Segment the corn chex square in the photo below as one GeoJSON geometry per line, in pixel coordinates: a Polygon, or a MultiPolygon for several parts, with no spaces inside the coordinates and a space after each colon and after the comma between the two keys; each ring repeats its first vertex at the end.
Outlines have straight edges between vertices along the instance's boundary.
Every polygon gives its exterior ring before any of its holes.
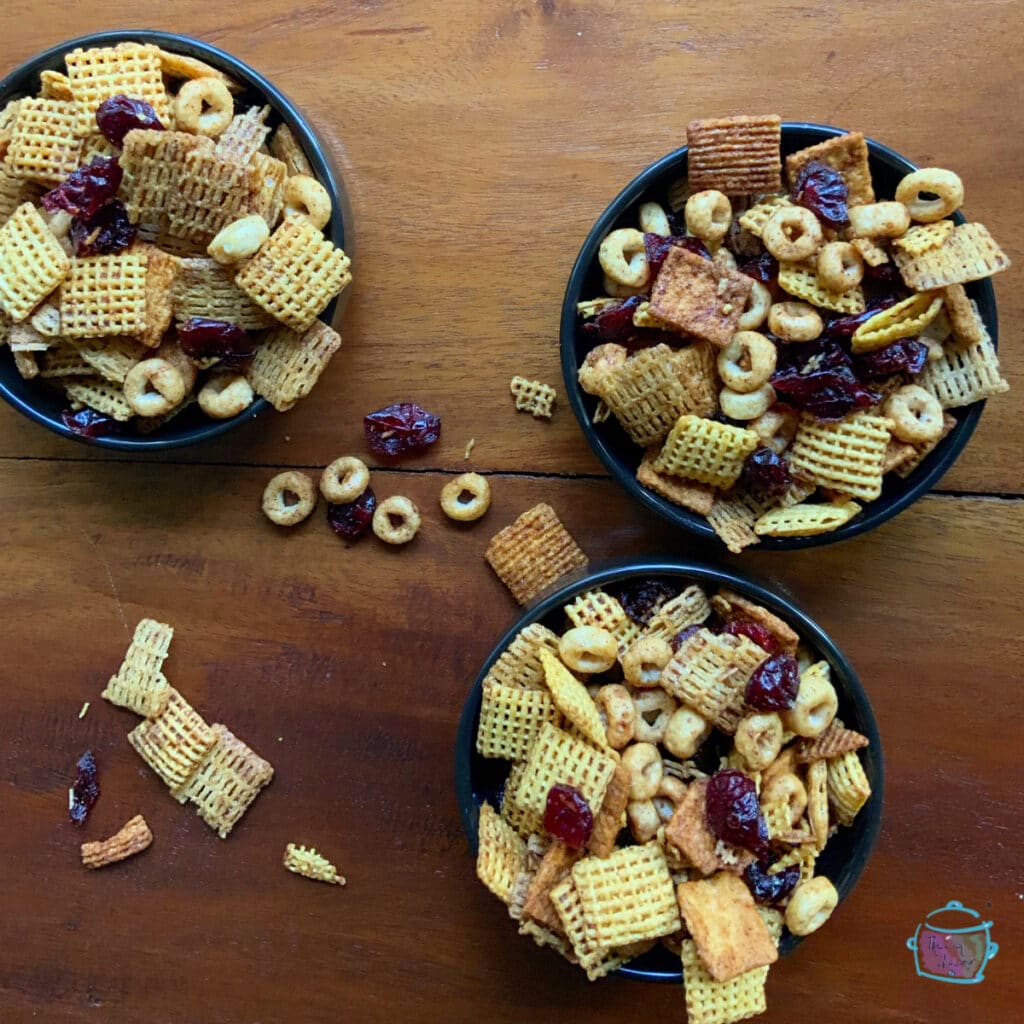
{"type": "Polygon", "coordinates": [[[17,323],[28,318],[33,309],[65,279],[70,265],[69,259],[37,210],[31,203],[23,203],[0,228],[0,310],[17,323]]]}
{"type": "Polygon", "coordinates": [[[80,163],[81,141],[76,134],[76,115],[74,104],[50,99],[26,98],[21,103],[11,131],[11,138],[5,164],[13,176],[51,186],[59,185],[80,163]]]}
{"type": "Polygon", "coordinates": [[[601,946],[610,949],[671,934],[679,930],[681,923],[675,891],[662,848],[657,842],[618,849],[606,858],[587,857],[573,867],[572,876],[586,918],[592,923],[596,940],[601,946]]]}
{"type": "Polygon", "coordinates": [[[79,48],[66,55],[68,84],[73,97],[77,116],[77,132],[82,137],[97,132],[96,110],[106,100],[120,94],[145,101],[154,109],[162,124],[171,124],[170,101],[163,82],[160,51],[157,46],[125,41],[113,47],[83,49],[79,48]]]}
{"type": "Polygon", "coordinates": [[[728,488],[737,480],[747,457],[759,445],[758,437],[754,431],[684,413],[675,423],[653,465],[655,471],[694,480],[720,488],[728,488]]]}
{"type": "Polygon", "coordinates": [[[177,188],[168,198],[166,209],[168,233],[176,237],[206,244],[226,225],[254,211],[260,186],[254,171],[212,152],[196,149],[185,156],[177,188]]]}
{"type": "Polygon", "coordinates": [[[521,630],[493,664],[484,680],[484,684],[491,682],[505,686],[531,690],[541,690],[545,689],[544,668],[540,658],[540,652],[543,648],[557,654],[559,647],[559,638],[554,632],[539,623],[532,623],[521,630]]]}
{"type": "Polygon", "coordinates": [[[100,377],[69,379],[64,385],[66,395],[71,402],[77,402],[96,410],[120,422],[129,422],[135,415],[124,394],[123,387],[109,382],[100,377]]]}
{"type": "Polygon", "coordinates": [[[266,120],[270,112],[269,105],[261,108],[253,107],[241,114],[235,115],[232,120],[216,141],[215,153],[218,157],[244,166],[250,163],[253,158],[263,145],[270,130],[266,120]]]}
{"type": "Polygon", "coordinates": [[[790,184],[794,183],[801,168],[811,160],[816,160],[829,166],[839,172],[848,188],[848,204],[854,206],[875,202],[867,143],[862,133],[854,132],[835,137],[787,156],[786,161],[787,174],[790,184]]]}
{"type": "Polygon", "coordinates": [[[569,572],[586,566],[588,559],[564,526],[551,506],[544,503],[540,503],[519,516],[514,522],[493,536],[485,553],[485,558],[519,604],[525,604],[542,590],[569,572]]]}
{"type": "Polygon", "coordinates": [[[691,585],[661,606],[651,619],[645,631],[644,636],[657,637],[669,641],[680,631],[692,625],[699,625],[707,620],[711,613],[711,605],[704,591],[698,585],[691,585]]]}
{"type": "Polygon", "coordinates": [[[0,159],[0,227],[4,224],[21,205],[37,201],[41,193],[41,187],[26,180],[14,176],[4,162],[0,159]]]}
{"type": "Polygon", "coordinates": [[[978,342],[954,340],[946,343],[941,359],[927,363],[918,380],[921,386],[933,394],[944,409],[961,407],[1006,391],[1010,388],[1001,373],[998,356],[985,326],[979,317],[977,325],[981,338],[978,342]]]}
{"type": "Polygon", "coordinates": [[[268,225],[274,225],[280,220],[284,205],[284,192],[288,175],[287,167],[284,162],[259,151],[251,158],[251,165],[254,176],[254,182],[258,189],[254,203],[254,212],[262,217],[268,225]]]}
{"type": "Polygon", "coordinates": [[[692,192],[715,188],[729,196],[779,191],[781,187],[781,120],[778,115],[742,115],[727,118],[694,120],[689,123],[687,130],[689,186],[692,192]]]}
{"type": "Polygon", "coordinates": [[[550,693],[543,690],[504,685],[500,683],[485,681],[482,688],[482,701],[476,741],[477,752],[484,757],[522,760],[526,758],[544,723],[558,721],[558,710],[550,693]]]}
{"type": "Polygon", "coordinates": [[[716,413],[719,407],[719,392],[721,384],[717,369],[717,347],[706,341],[697,341],[676,351],[672,357],[684,392],[683,407],[681,411],[709,417],[716,413]]]}
{"type": "Polygon", "coordinates": [[[124,172],[121,189],[129,217],[133,223],[143,226],[152,234],[166,225],[166,212],[172,196],[179,190],[187,156],[194,152],[212,153],[214,146],[212,139],[183,132],[136,129],[127,133],[124,139],[120,163],[124,172]]]}
{"type": "Polygon", "coordinates": [[[596,626],[614,634],[629,620],[618,599],[599,589],[582,593],[570,604],[564,607],[565,614],[574,627],[587,626],[596,626]]]}
{"type": "Polygon", "coordinates": [[[871,788],[857,751],[851,751],[827,761],[827,774],[826,781],[829,800],[836,819],[841,825],[849,826],[871,795],[871,788]]]}
{"type": "Polygon", "coordinates": [[[328,325],[317,320],[301,334],[280,326],[268,334],[259,345],[246,373],[247,378],[254,391],[264,397],[279,411],[287,411],[299,400],[310,393],[335,352],[342,346],[341,336],[328,325]]]}
{"type": "Polygon", "coordinates": [[[70,272],[61,287],[60,296],[62,331],[66,339],[76,339],[126,335],[139,336],[146,330],[146,283],[148,256],[143,252],[131,250],[120,254],[78,258],[71,263],[70,272]]]}
{"type": "Polygon", "coordinates": [[[599,747],[607,746],[606,732],[595,704],[586,688],[566,667],[555,654],[541,650],[540,655],[545,671],[545,681],[557,708],[569,723],[573,726],[590,742],[599,747]]]}
{"type": "Polygon", "coordinates": [[[580,967],[584,969],[589,980],[595,980],[606,975],[624,964],[626,959],[616,956],[598,941],[593,923],[587,918],[576,887],[571,876],[565,878],[551,889],[550,899],[580,967]]]}
{"type": "Polygon", "coordinates": [[[799,263],[782,261],[779,266],[778,284],[783,290],[794,297],[819,307],[846,314],[861,313],[866,307],[863,290],[859,285],[843,293],[832,292],[821,285],[815,267],[799,263]]]}
{"type": "Polygon", "coordinates": [[[833,531],[846,524],[861,511],[861,507],[854,501],[799,504],[784,508],[773,509],[759,518],[754,525],[754,531],[757,536],[788,537],[814,536],[833,531]]]}
{"type": "Polygon", "coordinates": [[[639,445],[646,446],[663,440],[680,414],[686,409],[686,396],[673,357],[672,350],[664,343],[632,354],[620,365],[609,370],[601,382],[601,396],[632,440],[639,445]]]}
{"type": "Polygon", "coordinates": [[[122,664],[116,674],[111,677],[101,696],[115,705],[129,709],[146,718],[156,718],[166,708],[170,695],[170,687],[162,671],[163,662],[167,656],[174,631],[170,625],[145,618],[138,623],[122,664]]]}
{"type": "Polygon", "coordinates": [[[914,257],[895,249],[893,258],[907,286],[916,291],[928,291],[989,277],[1010,267],[1011,262],[982,223],[972,222],[956,226],[944,242],[938,247],[914,257]]]}
{"type": "Polygon", "coordinates": [[[211,829],[215,830],[222,839],[226,838],[264,787],[269,784],[273,776],[273,767],[222,724],[214,724],[211,729],[217,739],[187,783],[172,794],[181,804],[189,800],[196,806],[197,812],[211,829]]]}
{"type": "Polygon", "coordinates": [[[741,227],[760,239],[764,228],[771,216],[781,207],[794,205],[789,196],[782,194],[765,196],[740,215],[738,221],[741,227]]]}
{"type": "Polygon", "coordinates": [[[531,380],[517,375],[512,377],[510,384],[510,389],[517,411],[526,412],[537,418],[550,419],[557,393],[553,387],[542,382],[531,380]]]}
{"type": "Polygon", "coordinates": [[[335,296],[351,282],[350,261],[343,250],[335,248],[306,217],[298,214],[289,214],[255,255],[237,274],[236,282],[255,302],[280,321],[298,331],[307,329],[335,296]]]}
{"type": "Polygon", "coordinates": [[[526,846],[523,840],[508,823],[499,816],[486,801],[481,807],[479,816],[477,870],[478,877],[491,892],[507,904],[514,883],[526,865],[526,846]]]}
{"type": "Polygon", "coordinates": [[[875,500],[881,492],[883,477],[882,466],[890,437],[889,420],[863,412],[858,412],[841,421],[833,423],[819,422],[808,415],[802,415],[790,453],[790,464],[795,474],[818,485],[867,501],[875,500]]]}
{"type": "Polygon", "coordinates": [[[767,966],[755,968],[727,982],[716,982],[708,973],[693,941],[688,939],[683,941],[681,955],[688,1024],[733,1024],[764,1013],[767,1009],[765,985],[769,968],[767,966]]]}
{"type": "Polygon", "coordinates": [[[155,718],[145,720],[128,734],[128,740],[143,759],[172,791],[183,787],[198,768],[217,740],[216,734],[180,693],[171,687],[166,708],[155,718]]]}

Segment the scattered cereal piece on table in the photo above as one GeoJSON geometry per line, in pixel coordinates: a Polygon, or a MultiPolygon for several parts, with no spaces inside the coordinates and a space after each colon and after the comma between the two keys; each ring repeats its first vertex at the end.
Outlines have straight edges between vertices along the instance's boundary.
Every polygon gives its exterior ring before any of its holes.
{"type": "Polygon", "coordinates": [[[336,867],[313,848],[308,848],[288,843],[283,858],[283,864],[286,869],[292,872],[314,880],[342,886],[346,885],[347,881],[345,877],[338,874],[336,867]]]}
{"type": "Polygon", "coordinates": [[[554,403],[556,399],[556,390],[551,386],[539,381],[532,380],[516,375],[511,379],[510,390],[515,402],[515,408],[519,411],[529,413],[536,418],[551,419],[554,403]]]}
{"type": "Polygon", "coordinates": [[[150,846],[153,840],[153,836],[142,815],[137,815],[131,819],[114,835],[103,841],[85,843],[81,845],[81,855],[83,866],[92,869],[97,869],[126,859],[141,852],[150,846]]]}

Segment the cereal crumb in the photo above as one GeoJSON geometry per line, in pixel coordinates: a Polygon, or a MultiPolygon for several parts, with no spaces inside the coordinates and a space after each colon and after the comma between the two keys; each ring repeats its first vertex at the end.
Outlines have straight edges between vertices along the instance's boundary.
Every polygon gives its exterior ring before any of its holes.
{"type": "Polygon", "coordinates": [[[286,442],[290,442],[292,440],[291,439],[290,435],[285,435],[284,437],[284,441],[286,442]]]}
{"type": "Polygon", "coordinates": [[[475,445],[475,438],[470,438],[465,447],[464,454],[464,460],[468,460],[473,449],[475,445]]]}
{"type": "Polygon", "coordinates": [[[84,718],[88,711],[90,707],[90,702],[86,700],[83,704],[78,716],[80,720],[84,718]]]}
{"type": "Polygon", "coordinates": [[[283,864],[287,870],[318,881],[344,886],[347,881],[344,876],[339,875],[335,866],[313,848],[307,848],[288,842],[283,859],[283,864]]]}

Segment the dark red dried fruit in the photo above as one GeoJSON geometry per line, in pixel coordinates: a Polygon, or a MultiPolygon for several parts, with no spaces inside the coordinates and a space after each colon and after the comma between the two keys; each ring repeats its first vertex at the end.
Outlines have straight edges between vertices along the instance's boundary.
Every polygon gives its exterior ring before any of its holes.
{"type": "Polygon", "coordinates": [[[766,858],[770,851],[768,829],[761,811],[754,782],[738,769],[724,769],[713,774],[708,781],[706,797],[706,817],[708,826],[714,835],[726,842],[754,853],[760,858],[766,858]]]}
{"type": "Polygon", "coordinates": [[[876,266],[872,266],[864,262],[864,281],[876,286],[892,288],[896,292],[906,292],[906,287],[899,270],[895,263],[890,261],[876,266]]]}
{"type": "Polygon", "coordinates": [[[645,252],[650,271],[651,279],[657,276],[671,247],[680,247],[710,260],[711,255],[705,244],[700,239],[689,236],[662,236],[652,233],[645,233],[644,238],[645,252]]]}
{"type": "Polygon", "coordinates": [[[678,595],[679,589],[661,580],[642,580],[638,582],[627,585],[620,590],[617,597],[625,612],[633,622],[644,626],[648,625],[658,608],[668,600],[678,595]]]}
{"type": "Polygon", "coordinates": [[[793,186],[791,197],[794,202],[812,211],[826,225],[835,229],[842,228],[849,223],[847,203],[848,188],[841,174],[832,167],[817,160],[810,160],[800,168],[793,186]]]}
{"type": "Polygon", "coordinates": [[[113,419],[88,407],[76,411],[67,408],[61,412],[61,419],[64,425],[74,434],[88,438],[95,438],[118,432],[120,424],[113,419]]]}
{"type": "Polygon", "coordinates": [[[914,339],[903,339],[880,349],[855,357],[854,362],[854,371],[861,380],[881,379],[897,373],[919,374],[924,367],[928,357],[928,347],[923,343],[914,339]]]}
{"type": "Polygon", "coordinates": [[[218,357],[227,365],[235,365],[251,357],[256,352],[256,342],[244,329],[233,323],[205,318],[193,317],[181,324],[177,330],[178,341],[182,350],[193,359],[218,357]]]}
{"type": "Polygon", "coordinates": [[[440,436],[441,426],[440,418],[430,413],[415,403],[406,402],[393,404],[367,415],[364,419],[364,431],[368,447],[379,456],[393,457],[423,450],[436,442],[440,436]]]}
{"type": "Polygon", "coordinates": [[[721,633],[729,635],[744,636],[751,640],[767,652],[774,655],[778,650],[778,644],[773,634],[761,624],[748,620],[737,619],[729,622],[722,628],[721,633]]]}
{"type": "Polygon", "coordinates": [[[804,374],[791,370],[775,373],[771,379],[775,391],[796,407],[804,410],[817,419],[823,421],[838,421],[855,409],[869,407],[881,401],[882,396],[862,385],[852,371],[846,365],[804,374]]]}
{"type": "Polygon", "coordinates": [[[126,209],[120,200],[115,199],[106,203],[89,219],[73,218],[70,229],[70,238],[77,256],[107,255],[123,251],[134,242],[137,232],[136,226],[131,223],[126,209]]]}
{"type": "Polygon", "coordinates": [[[755,669],[747,683],[745,694],[746,703],[756,710],[764,712],[781,711],[793,707],[800,685],[800,673],[798,664],[792,656],[780,653],[772,656],[764,661],[755,669]]]}
{"type": "Polygon", "coordinates": [[[828,339],[823,336],[811,342],[778,344],[776,373],[780,374],[789,371],[798,371],[801,375],[841,366],[851,367],[851,357],[842,343],[828,339]]]}
{"type": "Polygon", "coordinates": [[[767,447],[759,447],[745,461],[741,476],[742,482],[749,488],[766,497],[779,497],[785,493],[792,484],[792,477],[787,460],[767,447]]]}
{"type": "Polygon", "coordinates": [[[585,333],[596,335],[602,342],[620,342],[624,339],[632,336],[636,331],[633,322],[633,316],[641,301],[638,296],[631,296],[617,304],[606,308],[590,321],[584,324],[582,329],[585,333]]]}
{"type": "Polygon", "coordinates": [[[743,877],[756,902],[763,905],[776,905],[788,896],[799,881],[801,872],[799,865],[792,865],[775,874],[769,874],[767,861],[755,861],[744,870],[743,877]]]}
{"type": "Polygon", "coordinates": [[[77,168],[59,185],[42,196],[41,203],[48,212],[63,210],[73,215],[87,220],[95,216],[103,205],[115,198],[123,176],[123,172],[116,158],[96,157],[89,164],[77,168]]]}
{"type": "Polygon", "coordinates": [[[71,806],[69,812],[70,820],[75,824],[81,826],[98,799],[100,794],[97,765],[92,750],[87,750],[77,762],[75,782],[72,791],[71,806]]]}
{"type": "Polygon", "coordinates": [[[694,624],[686,627],[674,635],[670,641],[670,646],[673,652],[677,652],[686,642],[691,637],[704,627],[698,624],[694,624]]]}
{"type": "Polygon", "coordinates": [[[559,783],[552,786],[548,793],[543,821],[545,830],[553,837],[560,840],[573,849],[577,850],[582,848],[590,838],[594,824],[593,813],[585,797],[575,788],[569,785],[559,783]]]}
{"type": "Polygon", "coordinates": [[[832,339],[849,339],[862,324],[869,320],[879,312],[895,303],[897,299],[890,296],[878,298],[868,303],[865,310],[860,313],[843,316],[835,317],[825,323],[822,337],[832,339]]]}
{"type": "Polygon", "coordinates": [[[355,540],[364,534],[371,524],[377,503],[373,489],[368,486],[363,493],[351,503],[327,503],[327,518],[329,524],[336,534],[348,540],[355,540]]]}
{"type": "Polygon", "coordinates": [[[754,259],[746,261],[738,265],[738,271],[763,283],[770,284],[777,281],[779,270],[779,263],[769,252],[765,252],[754,259]]]}
{"type": "Polygon", "coordinates": [[[130,131],[136,129],[164,130],[164,126],[158,117],[154,108],[146,102],[120,94],[103,101],[96,111],[96,119],[100,132],[114,145],[121,149],[126,134],[130,131]]]}

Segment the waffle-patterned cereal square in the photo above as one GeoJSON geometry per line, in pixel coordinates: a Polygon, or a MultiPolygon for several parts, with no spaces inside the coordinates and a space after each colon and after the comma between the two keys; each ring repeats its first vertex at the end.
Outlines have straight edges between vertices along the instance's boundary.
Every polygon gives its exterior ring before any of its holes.
{"type": "Polygon", "coordinates": [[[70,380],[65,384],[65,394],[71,402],[78,402],[121,422],[128,422],[133,418],[134,412],[126,400],[122,386],[113,384],[99,377],[70,380]]]}
{"type": "Polygon", "coordinates": [[[120,254],[79,258],[72,261],[69,274],[61,287],[61,314],[63,335],[69,339],[76,339],[126,335],[139,336],[146,330],[146,280],[148,257],[144,252],[128,251],[120,254]]]}
{"type": "Polygon", "coordinates": [[[941,246],[948,238],[954,228],[953,222],[949,220],[942,220],[932,223],[913,226],[902,236],[893,241],[893,248],[910,257],[915,257],[941,246]]]}
{"type": "Polygon", "coordinates": [[[528,881],[521,909],[521,918],[534,921],[556,931],[561,930],[562,926],[559,916],[550,898],[551,890],[571,873],[572,867],[581,856],[581,852],[570,849],[566,844],[560,841],[553,841],[545,851],[534,873],[526,875],[528,881]]]}
{"type": "Polygon", "coordinates": [[[481,807],[479,816],[477,870],[478,877],[491,892],[507,904],[514,883],[526,864],[526,846],[524,841],[507,822],[500,817],[486,801],[481,807]]]}
{"type": "Polygon", "coordinates": [[[916,291],[929,291],[985,278],[1009,268],[1011,262],[982,223],[971,222],[956,226],[943,244],[914,257],[897,250],[893,252],[893,258],[906,285],[916,291]]]}
{"type": "Polygon", "coordinates": [[[861,313],[866,307],[864,294],[862,288],[858,286],[843,293],[832,292],[821,285],[815,267],[803,264],[783,261],[779,267],[778,285],[786,292],[796,298],[822,308],[846,314],[861,313]]]}
{"type": "Polygon", "coordinates": [[[551,418],[557,393],[553,387],[540,381],[531,380],[517,375],[512,377],[510,384],[510,389],[517,411],[526,412],[537,418],[547,419],[551,418]]]}
{"type": "Polygon", "coordinates": [[[778,192],[781,188],[781,158],[780,154],[781,120],[778,115],[743,115],[726,118],[693,120],[689,124],[687,130],[689,186],[692,192],[715,188],[729,195],[742,195],[766,192],[778,192]]]}
{"type": "Polygon", "coordinates": [[[726,622],[737,620],[754,622],[767,630],[774,638],[780,650],[795,656],[799,642],[799,637],[789,624],[761,605],[728,588],[724,588],[716,594],[711,603],[726,622]]]}
{"type": "Polygon", "coordinates": [[[131,642],[119,670],[109,681],[101,696],[115,705],[129,709],[146,718],[153,718],[161,714],[168,703],[170,688],[162,670],[174,632],[172,626],[145,617],[137,625],[131,642]]]}
{"type": "Polygon", "coordinates": [[[78,48],[66,56],[69,83],[77,116],[77,132],[81,137],[97,132],[96,110],[106,100],[118,95],[125,95],[145,101],[154,109],[162,124],[166,126],[171,123],[170,101],[163,83],[160,49],[154,45],[125,42],[112,47],[83,49],[78,48]]]}
{"type": "Polygon", "coordinates": [[[553,653],[543,650],[539,654],[545,670],[545,681],[557,708],[570,724],[576,728],[588,741],[599,747],[607,746],[606,732],[594,702],[584,686],[553,653]]]}
{"type": "Polygon", "coordinates": [[[196,148],[185,156],[177,189],[169,197],[166,208],[168,233],[176,237],[206,244],[224,226],[254,211],[260,186],[256,175],[252,170],[218,154],[196,148]]]}
{"type": "Polygon", "coordinates": [[[314,176],[312,167],[287,124],[282,123],[275,131],[270,142],[270,150],[274,156],[285,164],[288,175],[299,175],[314,176]]]}
{"type": "Polygon", "coordinates": [[[342,342],[340,335],[325,323],[314,321],[313,325],[300,334],[286,328],[278,328],[268,334],[257,349],[246,374],[252,389],[269,401],[279,411],[287,411],[300,399],[309,394],[342,342]]]}
{"type": "Polygon", "coordinates": [[[343,251],[334,247],[306,217],[298,214],[289,214],[256,254],[237,274],[235,283],[259,305],[278,320],[298,331],[307,329],[335,296],[351,282],[350,261],[343,251]]]}
{"type": "Polygon", "coordinates": [[[477,752],[484,757],[521,760],[526,758],[544,723],[558,721],[558,711],[550,693],[543,690],[504,685],[497,682],[484,682],[482,689],[482,702],[476,742],[477,752]]]}
{"type": "Polygon", "coordinates": [[[677,372],[684,391],[684,401],[682,411],[709,417],[715,414],[719,407],[719,391],[721,384],[717,370],[717,347],[709,342],[697,341],[692,344],[677,350],[673,356],[677,372]]]}
{"type": "Polygon", "coordinates": [[[764,990],[769,967],[758,967],[727,982],[716,982],[708,973],[693,940],[683,940],[681,953],[688,1024],[734,1024],[763,1013],[768,1009],[764,990]]]}
{"type": "Polygon", "coordinates": [[[705,516],[709,514],[714,504],[715,490],[712,486],[671,476],[654,470],[654,463],[660,450],[656,447],[647,449],[636,472],[636,480],[645,488],[676,504],[705,516]]]}
{"type": "Polygon", "coordinates": [[[539,623],[533,623],[521,630],[494,663],[484,680],[485,685],[491,682],[505,686],[531,690],[545,690],[544,669],[539,655],[543,648],[557,654],[559,647],[559,638],[554,632],[539,623]]]}
{"type": "Polygon", "coordinates": [[[941,295],[916,294],[880,311],[858,326],[852,335],[851,348],[855,354],[873,351],[886,346],[897,340],[917,336],[930,325],[942,309],[942,299],[941,295]]]}
{"type": "Polygon", "coordinates": [[[484,557],[508,589],[519,604],[525,604],[542,590],[569,572],[586,566],[588,559],[564,526],[551,506],[541,502],[522,514],[511,524],[493,536],[484,557]]]}
{"type": "Polygon", "coordinates": [[[735,333],[754,282],[752,278],[715,263],[678,246],[672,246],[652,287],[650,312],[677,330],[722,347],[727,346],[735,333]]]}
{"type": "Polygon", "coordinates": [[[662,441],[686,406],[686,396],[673,357],[672,350],[666,345],[661,344],[632,354],[620,365],[609,370],[602,383],[601,396],[632,440],[638,445],[645,446],[662,441]]]}
{"type": "Polygon", "coordinates": [[[259,151],[252,157],[251,164],[254,175],[254,182],[258,189],[255,201],[254,212],[261,216],[270,227],[274,227],[280,219],[284,206],[284,192],[288,173],[286,165],[282,161],[259,151]]]}
{"type": "Polygon", "coordinates": [[[649,939],[654,939],[677,932],[681,924],[679,910],[671,877],[662,848],[657,842],[618,849],[607,858],[587,857],[573,867],[572,877],[586,917],[592,923],[597,941],[602,946],[610,949],[649,939]]]}
{"type": "Polygon", "coordinates": [[[16,322],[24,321],[38,304],[65,280],[71,262],[38,211],[31,203],[25,203],[16,209],[11,217],[0,228],[0,309],[16,322]]]}
{"type": "Polygon", "coordinates": [[[312,880],[342,886],[346,884],[345,876],[340,875],[335,865],[314,848],[308,848],[288,842],[282,859],[283,865],[287,870],[312,880]]]}
{"type": "Polygon", "coordinates": [[[756,536],[787,537],[814,536],[833,531],[846,524],[861,511],[861,507],[854,501],[800,504],[784,508],[774,509],[761,516],[754,525],[756,536]]]}
{"type": "Polygon", "coordinates": [[[270,130],[266,120],[270,112],[269,105],[261,108],[253,107],[241,114],[235,115],[228,126],[217,139],[215,150],[216,156],[243,166],[248,165],[263,145],[270,130]]]}
{"type": "Polygon", "coordinates": [[[645,635],[657,637],[670,641],[679,632],[692,625],[698,625],[706,621],[711,613],[711,605],[702,589],[696,585],[691,585],[683,590],[680,594],[664,603],[652,617],[645,631],[645,635]]]}
{"type": "Polygon", "coordinates": [[[580,967],[586,971],[589,980],[596,980],[625,963],[623,958],[615,957],[608,948],[598,941],[593,923],[587,916],[572,877],[566,877],[551,889],[550,899],[580,967]]]}
{"type": "Polygon", "coordinates": [[[882,467],[890,436],[889,420],[866,413],[856,413],[836,423],[820,423],[807,415],[802,416],[790,453],[790,462],[794,473],[820,486],[867,501],[875,500],[881,492],[883,476],[882,467]]]}
{"type": "Polygon", "coordinates": [[[166,212],[172,196],[179,190],[184,170],[186,157],[193,152],[212,152],[214,144],[211,139],[183,132],[136,129],[125,135],[120,161],[124,174],[121,188],[127,211],[132,222],[149,229],[151,235],[166,225],[166,212]]]}
{"type": "Polygon", "coordinates": [[[827,788],[829,800],[836,819],[841,825],[849,826],[871,795],[871,788],[858,754],[854,750],[827,760],[827,788]]]}
{"type": "Polygon", "coordinates": [[[237,324],[247,330],[259,330],[276,324],[275,320],[235,285],[233,272],[207,257],[190,257],[180,260],[172,286],[172,302],[174,318],[180,324],[193,317],[203,317],[237,324]]]}
{"type": "Polygon", "coordinates": [[[758,437],[754,431],[684,413],[675,423],[653,465],[655,471],[694,480],[720,488],[729,488],[739,476],[747,457],[758,445],[758,437]]]}
{"type": "Polygon", "coordinates": [[[145,250],[148,256],[146,274],[146,327],[139,339],[142,345],[148,348],[158,348],[170,324],[173,314],[173,290],[181,261],[176,257],[153,246],[147,246],[145,250]]]}
{"type": "Polygon", "coordinates": [[[12,128],[11,139],[6,158],[7,167],[14,176],[51,186],[59,185],[80,163],[81,141],[76,134],[76,114],[74,104],[51,99],[27,98],[22,101],[12,128]]]}
{"type": "Polygon", "coordinates": [[[786,156],[787,177],[792,185],[803,166],[813,159],[829,166],[840,173],[848,188],[848,203],[853,206],[875,202],[867,144],[862,133],[854,132],[838,136],[786,156]]]}
{"type": "Polygon", "coordinates": [[[918,380],[922,387],[934,394],[944,409],[957,408],[1008,391],[1009,385],[1002,376],[998,356],[986,328],[979,318],[978,326],[982,339],[977,342],[953,340],[947,343],[941,358],[927,363],[918,380]]]}
{"type": "Polygon", "coordinates": [[[149,354],[147,348],[138,341],[128,337],[87,340],[76,346],[71,346],[84,363],[89,367],[89,373],[96,372],[106,380],[116,384],[122,384],[131,368],[149,354]]]}
{"type": "Polygon", "coordinates": [[[40,197],[41,187],[24,179],[19,178],[13,175],[5,163],[0,160],[0,227],[4,224],[19,207],[26,203],[33,203],[40,197]]]}
{"type": "Polygon", "coordinates": [[[185,785],[202,762],[216,741],[217,735],[180,693],[171,687],[166,708],[155,718],[145,720],[128,734],[129,741],[143,759],[172,791],[185,785]]]}
{"type": "Polygon", "coordinates": [[[788,195],[778,194],[765,196],[741,214],[738,218],[739,225],[759,239],[770,217],[781,207],[794,205],[788,195]]]}

